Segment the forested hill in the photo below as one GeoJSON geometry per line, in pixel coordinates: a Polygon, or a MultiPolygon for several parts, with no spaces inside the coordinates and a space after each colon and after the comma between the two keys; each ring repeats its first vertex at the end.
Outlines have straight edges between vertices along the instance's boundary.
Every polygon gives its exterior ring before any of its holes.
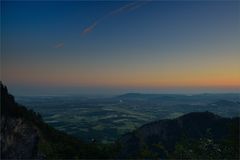
{"type": "Polygon", "coordinates": [[[184,159],[239,159],[239,118],[224,118],[214,114],[210,112],[194,112],[182,116],[178,118],[174,119],[169,119],[161,120],[146,124],[132,132],[127,134],[120,139],[122,149],[119,157],[124,158],[128,157],[151,158],[155,158],[159,157],[163,158],[184,159]]]}

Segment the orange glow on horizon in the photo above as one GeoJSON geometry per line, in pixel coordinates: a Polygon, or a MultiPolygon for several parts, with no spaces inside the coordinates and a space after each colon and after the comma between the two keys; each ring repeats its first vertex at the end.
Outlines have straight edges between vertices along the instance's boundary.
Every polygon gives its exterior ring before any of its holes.
{"type": "MultiPolygon", "coordinates": [[[[197,88],[205,87],[222,88],[240,88],[240,72],[239,70],[240,66],[238,53],[233,55],[237,56],[227,60],[227,55],[220,57],[210,57],[212,56],[204,57],[172,57],[158,64],[157,62],[147,63],[140,62],[135,66],[125,66],[122,64],[113,64],[115,65],[106,64],[101,67],[95,66],[68,65],[54,66],[51,62],[51,66],[46,65],[29,67],[24,66],[8,67],[3,70],[2,77],[3,81],[12,84],[21,84],[37,86],[59,86],[72,87],[76,86],[99,87],[120,87],[129,88],[133,87],[138,88],[172,88],[176,87],[197,88]]],[[[134,63],[128,62],[130,64],[134,63]]]]}

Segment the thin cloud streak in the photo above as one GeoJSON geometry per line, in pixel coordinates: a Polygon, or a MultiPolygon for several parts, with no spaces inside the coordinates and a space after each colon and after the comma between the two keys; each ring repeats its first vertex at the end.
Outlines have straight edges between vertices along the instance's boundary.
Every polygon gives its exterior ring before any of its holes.
{"type": "Polygon", "coordinates": [[[129,3],[117,9],[112,11],[105,15],[95,21],[90,25],[84,29],[81,33],[81,35],[84,35],[89,33],[93,31],[99,23],[100,23],[104,20],[112,16],[114,16],[123,12],[132,11],[139,8],[144,5],[151,0],[147,0],[149,1],[138,1],[129,3]]]}
{"type": "Polygon", "coordinates": [[[63,48],[65,44],[62,42],[57,44],[53,47],[57,49],[59,48],[63,48]]]}
{"type": "Polygon", "coordinates": [[[86,28],[85,28],[81,34],[83,35],[88,33],[92,31],[96,26],[98,23],[98,21],[95,21],[95,22],[86,28]]]}

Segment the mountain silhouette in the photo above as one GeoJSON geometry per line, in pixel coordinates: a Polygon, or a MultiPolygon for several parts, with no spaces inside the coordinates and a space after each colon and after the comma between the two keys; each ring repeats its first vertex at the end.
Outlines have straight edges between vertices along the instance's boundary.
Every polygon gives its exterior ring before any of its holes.
{"type": "MultiPolygon", "coordinates": [[[[140,156],[141,152],[146,148],[152,153],[156,152],[161,153],[162,158],[166,158],[167,154],[163,152],[173,153],[175,149],[176,144],[184,139],[193,140],[199,140],[205,138],[211,134],[211,140],[218,142],[223,141],[230,135],[230,131],[233,126],[238,129],[237,131],[239,134],[239,118],[224,118],[210,112],[194,112],[182,116],[178,118],[174,119],[167,119],[161,120],[146,124],[132,132],[125,135],[119,140],[122,146],[123,146],[119,156],[122,158],[133,157],[138,157],[145,158],[140,156]],[[157,145],[161,146],[162,150],[161,149],[156,151],[156,147],[157,145]]],[[[240,137],[236,136],[234,141],[238,142],[240,137]]],[[[239,143],[237,145],[239,148],[239,143]]]]}

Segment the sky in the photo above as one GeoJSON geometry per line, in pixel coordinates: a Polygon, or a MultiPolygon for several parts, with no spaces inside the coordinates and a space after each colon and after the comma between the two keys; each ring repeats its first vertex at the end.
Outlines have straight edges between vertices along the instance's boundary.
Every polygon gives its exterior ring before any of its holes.
{"type": "Polygon", "coordinates": [[[14,94],[56,94],[75,93],[98,94],[132,92],[167,93],[184,92],[240,92],[240,1],[159,1],[149,0],[147,1],[40,1],[1,1],[1,79],[14,94]]]}

